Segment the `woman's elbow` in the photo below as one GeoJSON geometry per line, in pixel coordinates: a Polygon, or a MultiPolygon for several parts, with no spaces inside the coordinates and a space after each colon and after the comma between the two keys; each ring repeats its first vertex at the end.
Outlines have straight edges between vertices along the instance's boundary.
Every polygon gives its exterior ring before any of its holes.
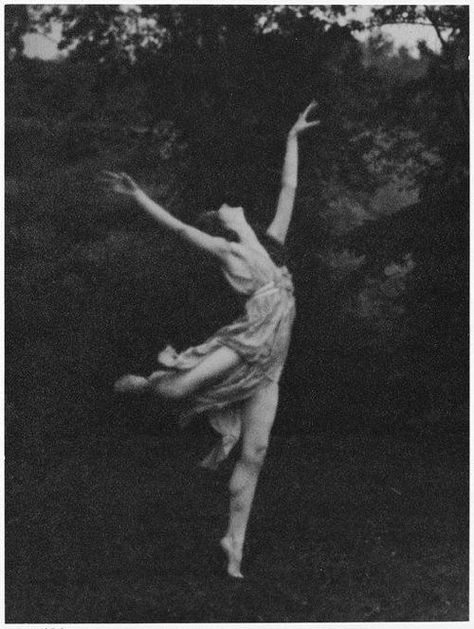
{"type": "Polygon", "coordinates": [[[270,226],[266,231],[266,235],[268,236],[279,243],[283,245],[285,244],[286,236],[286,230],[280,228],[280,229],[274,226],[270,226]]]}

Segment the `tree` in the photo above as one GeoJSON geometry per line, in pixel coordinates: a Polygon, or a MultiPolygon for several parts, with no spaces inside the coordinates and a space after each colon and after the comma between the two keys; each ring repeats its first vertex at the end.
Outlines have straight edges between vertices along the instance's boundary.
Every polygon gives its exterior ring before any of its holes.
{"type": "MultiPolygon", "coordinates": [[[[299,316],[288,373],[307,380],[300,401],[303,417],[313,417],[316,404],[324,405],[324,395],[309,403],[307,394],[322,380],[333,393],[345,381],[348,401],[351,394],[364,404],[362,383],[377,372],[374,395],[389,390],[388,354],[411,355],[409,340],[425,344],[436,321],[436,306],[443,303],[444,323],[449,320],[449,277],[461,300],[465,197],[466,141],[451,87],[445,85],[445,58],[423,48],[420,62],[403,53],[393,58],[384,43],[377,47],[376,64],[369,65],[351,25],[339,24],[344,7],[163,6],[54,5],[11,13],[7,25],[12,53],[7,64],[6,127],[8,194],[8,238],[10,344],[19,375],[35,356],[51,350],[68,326],[76,326],[86,360],[72,351],[60,365],[77,363],[81,378],[87,379],[89,362],[106,382],[127,363],[152,368],[156,346],[169,338],[181,346],[200,340],[230,316],[230,297],[218,311],[224,288],[211,280],[209,268],[155,230],[147,220],[115,199],[107,199],[94,181],[101,168],[127,170],[173,212],[191,221],[200,210],[215,208],[229,188],[238,193],[252,220],[265,223],[270,217],[278,190],[285,135],[295,115],[313,96],[319,100],[323,122],[316,141],[302,139],[300,182],[290,244],[297,286],[299,316]],[[64,22],[63,46],[70,52],[55,63],[29,59],[20,53],[21,34],[30,28],[47,30],[55,19],[64,22]],[[443,295],[431,296],[438,280],[443,283],[443,295]],[[28,324],[33,317],[39,323],[36,331],[28,324]],[[195,290],[205,277],[205,291],[195,290]]],[[[447,344],[438,325],[436,342],[447,344]]]]}
{"type": "Polygon", "coordinates": [[[372,23],[376,25],[395,23],[396,24],[423,24],[433,27],[441,44],[442,52],[439,67],[447,90],[454,90],[457,99],[457,103],[464,125],[464,130],[468,129],[469,102],[468,83],[469,18],[469,7],[452,5],[435,6],[405,5],[388,5],[381,8],[374,9],[372,23]]]}
{"type": "Polygon", "coordinates": [[[5,58],[7,62],[12,60],[16,56],[22,54],[24,47],[23,37],[32,27],[30,20],[30,13],[27,5],[12,5],[5,5],[5,58]]]}

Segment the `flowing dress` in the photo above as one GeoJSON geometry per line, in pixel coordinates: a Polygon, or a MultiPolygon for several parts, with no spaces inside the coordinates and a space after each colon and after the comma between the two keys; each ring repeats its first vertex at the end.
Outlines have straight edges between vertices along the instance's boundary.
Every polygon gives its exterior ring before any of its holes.
{"type": "Polygon", "coordinates": [[[242,402],[252,396],[261,383],[267,380],[277,382],[280,378],[288,350],[295,313],[292,278],[286,267],[277,267],[261,244],[256,240],[250,244],[231,243],[231,250],[224,274],[233,289],[246,298],[244,314],[234,322],[221,328],[203,343],[179,353],[169,346],[159,354],[158,359],[163,366],[180,371],[190,370],[223,345],[232,349],[243,359],[219,380],[201,389],[186,401],[180,416],[180,425],[186,425],[194,416],[206,412],[213,427],[222,437],[222,441],[205,460],[202,464],[212,467],[226,457],[240,436],[241,428],[240,406],[242,402]]]}

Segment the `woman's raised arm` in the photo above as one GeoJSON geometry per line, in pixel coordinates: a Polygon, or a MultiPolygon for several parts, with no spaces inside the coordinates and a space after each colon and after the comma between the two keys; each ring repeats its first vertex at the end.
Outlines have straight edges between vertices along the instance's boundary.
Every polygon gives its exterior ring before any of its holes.
{"type": "Polygon", "coordinates": [[[155,202],[143,192],[131,177],[125,173],[114,173],[109,171],[105,171],[105,182],[112,187],[115,192],[128,196],[134,199],[140,207],[156,220],[159,224],[175,233],[195,246],[208,252],[218,257],[224,257],[229,250],[229,242],[223,238],[215,237],[209,235],[204,232],[181,221],[173,216],[161,206],[155,202]]]}
{"type": "Polygon", "coordinates": [[[274,219],[267,230],[267,234],[282,243],[285,241],[292,216],[296,192],[298,172],[298,135],[305,130],[320,124],[319,120],[308,122],[307,118],[311,111],[317,107],[317,103],[313,101],[298,118],[297,122],[293,126],[288,134],[285,158],[282,175],[282,183],[274,219]]]}

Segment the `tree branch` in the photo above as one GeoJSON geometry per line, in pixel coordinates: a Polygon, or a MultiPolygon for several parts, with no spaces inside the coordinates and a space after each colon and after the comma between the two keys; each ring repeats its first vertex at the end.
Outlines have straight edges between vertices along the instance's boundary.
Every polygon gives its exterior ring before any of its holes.
{"type": "Polygon", "coordinates": [[[435,16],[435,14],[431,11],[429,6],[425,5],[425,9],[428,19],[435,30],[439,40],[444,51],[445,49],[446,51],[447,43],[443,38],[442,39],[440,28],[435,16]]]}
{"type": "Polygon", "coordinates": [[[468,130],[469,122],[469,103],[465,93],[457,71],[456,70],[453,57],[449,50],[448,43],[442,38],[439,25],[435,13],[431,10],[429,6],[425,6],[425,11],[428,18],[432,24],[441,43],[442,49],[446,54],[447,60],[451,70],[454,84],[457,94],[457,99],[458,105],[464,125],[468,130]]]}

